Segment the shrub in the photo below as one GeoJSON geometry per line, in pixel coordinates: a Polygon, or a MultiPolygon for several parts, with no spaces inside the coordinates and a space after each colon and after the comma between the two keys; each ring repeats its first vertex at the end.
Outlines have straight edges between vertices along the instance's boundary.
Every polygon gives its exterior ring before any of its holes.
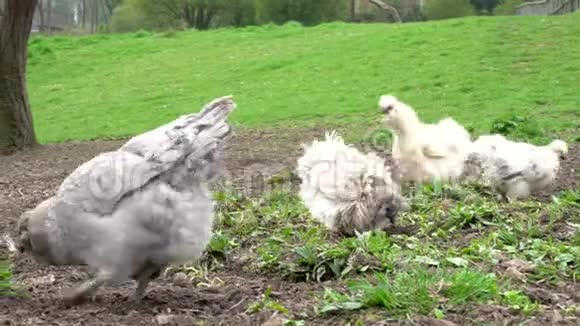
{"type": "Polygon", "coordinates": [[[142,38],[151,36],[151,33],[147,31],[141,29],[134,33],[135,38],[142,38]]]}
{"type": "Polygon", "coordinates": [[[515,15],[516,11],[516,7],[525,2],[524,0],[506,0],[498,6],[494,11],[496,15],[515,15]]]}
{"type": "Polygon", "coordinates": [[[155,30],[183,29],[184,25],[183,20],[177,17],[175,13],[161,10],[162,6],[161,2],[157,1],[143,0],[125,0],[122,5],[116,8],[111,19],[109,31],[116,32],[134,32],[140,30],[146,30],[150,31],[155,30]]]}
{"type": "Polygon", "coordinates": [[[544,130],[540,127],[536,121],[528,117],[524,117],[512,115],[506,115],[495,120],[492,124],[490,132],[494,134],[500,134],[506,136],[508,136],[526,141],[531,140],[547,140],[546,135],[544,135],[544,130]]]}
{"type": "Polygon", "coordinates": [[[145,20],[145,16],[143,12],[132,6],[131,7],[130,2],[120,6],[116,8],[110,22],[110,30],[114,32],[133,32],[138,30],[142,28],[145,20]]]}
{"type": "Polygon", "coordinates": [[[304,25],[309,26],[321,23],[344,19],[347,17],[347,2],[340,0],[317,0],[319,1],[311,0],[307,1],[301,0],[256,0],[255,3],[256,16],[259,23],[264,23],[273,22],[277,24],[282,24],[288,21],[293,20],[298,21],[304,25]]]}
{"type": "Polygon", "coordinates": [[[475,15],[474,9],[468,0],[432,0],[427,3],[424,10],[424,14],[427,20],[439,20],[453,18],[463,17],[475,15]]]}

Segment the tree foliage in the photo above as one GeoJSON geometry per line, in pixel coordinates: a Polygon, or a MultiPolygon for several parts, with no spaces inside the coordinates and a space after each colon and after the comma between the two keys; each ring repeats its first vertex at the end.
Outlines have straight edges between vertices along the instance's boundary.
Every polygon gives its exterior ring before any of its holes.
{"type": "Polygon", "coordinates": [[[494,11],[497,6],[503,1],[501,0],[470,0],[471,5],[472,4],[478,14],[485,13],[491,15],[494,11]]]}
{"type": "Polygon", "coordinates": [[[255,0],[257,18],[260,23],[265,23],[272,22],[280,24],[290,21],[298,21],[305,25],[313,25],[324,22],[332,21],[348,17],[348,2],[340,0],[255,0]]]}
{"type": "Polygon", "coordinates": [[[126,0],[114,11],[111,27],[113,31],[128,31],[142,29],[160,29],[186,27],[204,30],[215,27],[228,26],[240,27],[244,26],[271,22],[281,24],[291,20],[298,21],[305,25],[313,25],[324,22],[347,18],[348,12],[348,2],[343,0],[126,0]]]}
{"type": "Polygon", "coordinates": [[[516,13],[516,7],[520,5],[526,1],[523,0],[504,0],[502,3],[495,8],[494,13],[496,15],[515,15],[516,13]]]}
{"type": "Polygon", "coordinates": [[[425,7],[424,12],[425,17],[429,20],[440,20],[445,19],[462,17],[474,15],[474,10],[472,6],[468,0],[431,0],[433,1],[428,1],[425,7]]]}

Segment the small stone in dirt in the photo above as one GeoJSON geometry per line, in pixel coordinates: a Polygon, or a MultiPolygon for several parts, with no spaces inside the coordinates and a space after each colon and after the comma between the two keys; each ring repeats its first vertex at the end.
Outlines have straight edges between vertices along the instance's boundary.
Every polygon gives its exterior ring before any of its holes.
{"type": "Polygon", "coordinates": [[[273,292],[274,291],[279,291],[281,286],[281,281],[277,279],[270,281],[269,285],[273,292]]]}
{"type": "Polygon", "coordinates": [[[558,302],[559,300],[559,296],[544,289],[540,288],[535,288],[527,287],[525,288],[524,289],[524,293],[533,300],[537,301],[544,304],[553,304],[558,302]]]}
{"type": "Polygon", "coordinates": [[[185,315],[163,314],[159,314],[154,318],[157,325],[194,325],[195,319],[193,317],[185,315]]]}
{"type": "Polygon", "coordinates": [[[15,242],[12,239],[8,234],[7,234],[3,236],[3,237],[0,241],[0,247],[5,247],[7,248],[9,252],[16,252],[17,250],[15,242]]]}
{"type": "Polygon", "coordinates": [[[187,287],[191,286],[191,283],[188,276],[185,273],[181,272],[177,272],[173,277],[173,283],[177,286],[183,287],[187,287]]]}
{"type": "Polygon", "coordinates": [[[155,316],[155,322],[159,325],[167,325],[171,323],[175,317],[175,315],[160,314],[160,315],[155,316]]]}
{"type": "Polygon", "coordinates": [[[430,317],[422,317],[414,320],[415,324],[415,325],[422,326],[454,326],[458,325],[453,322],[445,320],[442,320],[430,317]]]}
{"type": "Polygon", "coordinates": [[[529,262],[517,259],[502,261],[499,265],[505,268],[505,273],[510,275],[516,278],[521,281],[525,281],[526,278],[525,273],[529,273],[534,271],[534,265],[529,262]]]}
{"type": "Polygon", "coordinates": [[[55,277],[53,274],[49,274],[41,277],[32,278],[30,281],[30,283],[34,286],[49,285],[53,285],[55,282],[55,277]]]}
{"type": "Polygon", "coordinates": [[[501,266],[505,268],[511,268],[509,267],[516,269],[521,272],[527,273],[528,272],[533,272],[534,270],[534,265],[530,262],[518,259],[511,259],[513,260],[509,260],[501,262],[501,266]]]}
{"type": "Polygon", "coordinates": [[[131,310],[127,315],[129,317],[135,317],[139,315],[139,312],[135,310],[131,310]]]}
{"type": "Polygon", "coordinates": [[[283,326],[285,321],[285,319],[281,316],[277,314],[274,314],[271,318],[261,325],[262,326],[283,326]]]}

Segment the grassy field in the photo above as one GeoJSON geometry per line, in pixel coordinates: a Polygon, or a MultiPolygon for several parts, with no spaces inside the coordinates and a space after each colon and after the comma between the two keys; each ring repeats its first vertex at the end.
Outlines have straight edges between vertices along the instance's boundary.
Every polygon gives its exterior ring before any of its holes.
{"type": "Polygon", "coordinates": [[[37,133],[42,143],[130,136],[154,127],[181,114],[198,110],[203,103],[217,96],[233,94],[240,108],[234,115],[233,122],[247,127],[288,126],[303,128],[316,124],[353,126],[350,132],[357,135],[358,126],[378,125],[376,104],[381,94],[392,93],[414,106],[425,120],[430,121],[449,115],[478,132],[488,131],[494,120],[508,113],[527,117],[536,123],[541,135],[565,132],[580,127],[580,42],[580,13],[561,17],[484,17],[402,25],[333,23],[310,28],[289,24],[283,27],[269,26],[209,31],[153,34],[145,32],[121,35],[100,35],[77,37],[34,37],[30,42],[29,89],[37,133]]]}

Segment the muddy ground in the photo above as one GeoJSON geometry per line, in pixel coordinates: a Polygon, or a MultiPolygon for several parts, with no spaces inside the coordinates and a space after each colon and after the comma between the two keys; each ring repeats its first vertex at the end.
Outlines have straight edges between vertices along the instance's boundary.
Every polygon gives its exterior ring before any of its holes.
{"type": "MultiPolygon", "coordinates": [[[[304,312],[305,316],[295,316],[310,325],[342,325],[350,319],[349,314],[336,314],[321,319],[307,315],[316,303],[313,293],[322,290],[325,284],[305,283],[293,283],[243,272],[235,264],[224,269],[216,276],[224,282],[215,287],[194,287],[170,274],[164,275],[149,286],[149,293],[141,304],[134,304],[127,301],[127,296],[132,292],[132,285],[113,288],[101,288],[95,301],[71,308],[66,308],[58,301],[62,290],[72,287],[88,277],[83,268],[65,268],[43,267],[24,257],[13,257],[15,278],[19,283],[28,285],[28,295],[22,298],[0,298],[0,325],[193,325],[197,324],[218,325],[282,325],[282,318],[269,312],[248,315],[244,313],[248,304],[259,299],[268,286],[272,287],[274,296],[292,312],[304,312]]],[[[95,141],[95,142],[48,145],[9,156],[0,156],[0,234],[14,234],[17,218],[25,210],[33,207],[42,200],[52,195],[64,178],[79,165],[101,152],[118,148],[122,141],[95,141]]],[[[296,158],[301,153],[300,143],[323,135],[322,128],[310,132],[292,133],[281,133],[274,131],[240,132],[230,140],[225,152],[228,179],[241,188],[255,188],[252,177],[259,173],[269,175],[294,166],[296,158]]],[[[499,324],[517,324],[523,317],[514,315],[504,307],[492,306],[478,306],[447,315],[449,321],[421,318],[398,322],[379,320],[368,324],[443,325],[484,323],[499,324]]],[[[580,164],[580,146],[575,143],[565,161],[556,188],[561,189],[578,187],[577,169],[580,164]]],[[[565,324],[573,325],[578,322],[548,311],[527,323],[540,325],[565,324]]],[[[9,255],[5,248],[0,248],[0,257],[9,255]]],[[[550,198],[544,194],[541,199],[550,198]]]]}

